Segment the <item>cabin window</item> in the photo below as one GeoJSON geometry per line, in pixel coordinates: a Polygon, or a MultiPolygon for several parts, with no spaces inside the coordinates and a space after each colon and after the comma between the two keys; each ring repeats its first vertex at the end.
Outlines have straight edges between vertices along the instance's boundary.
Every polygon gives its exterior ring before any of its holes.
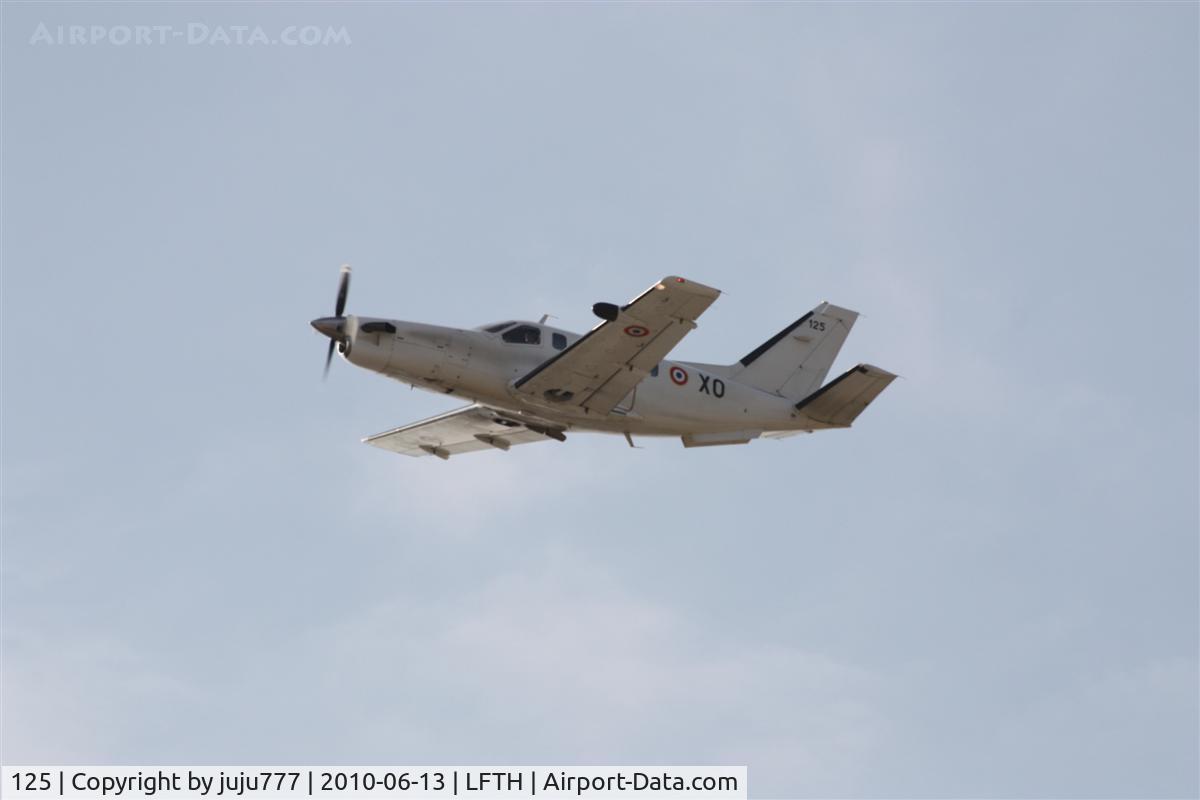
{"type": "Polygon", "coordinates": [[[555,350],[564,350],[567,346],[567,341],[566,336],[560,333],[552,333],[552,344],[555,350]]]}
{"type": "Polygon", "coordinates": [[[530,325],[521,325],[506,331],[502,335],[502,339],[507,342],[513,343],[530,344],[535,345],[540,344],[540,329],[530,325]]]}
{"type": "Polygon", "coordinates": [[[485,331],[491,333],[497,333],[515,324],[514,322],[509,321],[490,325],[484,328],[485,331]]]}

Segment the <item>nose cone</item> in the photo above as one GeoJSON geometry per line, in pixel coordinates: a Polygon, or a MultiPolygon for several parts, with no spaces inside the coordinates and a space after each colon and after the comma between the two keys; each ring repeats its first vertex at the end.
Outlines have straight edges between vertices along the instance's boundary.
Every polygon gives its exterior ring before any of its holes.
{"type": "Polygon", "coordinates": [[[345,319],[344,317],[326,317],[313,320],[310,324],[318,331],[329,338],[337,340],[343,338],[343,334],[345,319]]]}

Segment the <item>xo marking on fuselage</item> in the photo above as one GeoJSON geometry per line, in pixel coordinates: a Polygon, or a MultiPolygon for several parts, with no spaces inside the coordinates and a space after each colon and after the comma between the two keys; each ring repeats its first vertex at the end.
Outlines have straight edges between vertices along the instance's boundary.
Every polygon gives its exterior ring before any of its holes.
{"type": "Polygon", "coordinates": [[[725,394],[725,384],[721,379],[706,375],[698,372],[701,382],[699,389],[701,393],[709,394],[717,398],[723,398],[725,394]]]}

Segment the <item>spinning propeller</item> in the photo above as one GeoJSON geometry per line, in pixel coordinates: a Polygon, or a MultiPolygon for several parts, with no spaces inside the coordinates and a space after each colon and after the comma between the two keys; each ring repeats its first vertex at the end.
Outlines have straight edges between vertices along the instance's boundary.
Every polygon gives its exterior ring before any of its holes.
{"type": "Polygon", "coordinates": [[[324,370],[324,376],[327,377],[336,344],[346,343],[345,326],[346,319],[343,314],[346,305],[349,287],[351,269],[349,265],[343,265],[340,270],[338,290],[335,305],[335,316],[316,319],[310,323],[317,331],[330,338],[324,370]]]}

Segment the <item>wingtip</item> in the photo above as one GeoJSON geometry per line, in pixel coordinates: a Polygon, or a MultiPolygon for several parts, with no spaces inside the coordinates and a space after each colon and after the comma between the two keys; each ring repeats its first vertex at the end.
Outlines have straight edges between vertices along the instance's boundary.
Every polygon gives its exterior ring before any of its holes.
{"type": "Polygon", "coordinates": [[[721,290],[715,288],[694,280],[675,275],[667,275],[653,288],[664,291],[667,287],[682,289],[698,294],[703,294],[715,297],[721,295],[721,290]]]}
{"type": "Polygon", "coordinates": [[[882,377],[897,378],[901,376],[896,373],[869,363],[860,363],[857,368],[860,371],[870,371],[882,377]]]}

